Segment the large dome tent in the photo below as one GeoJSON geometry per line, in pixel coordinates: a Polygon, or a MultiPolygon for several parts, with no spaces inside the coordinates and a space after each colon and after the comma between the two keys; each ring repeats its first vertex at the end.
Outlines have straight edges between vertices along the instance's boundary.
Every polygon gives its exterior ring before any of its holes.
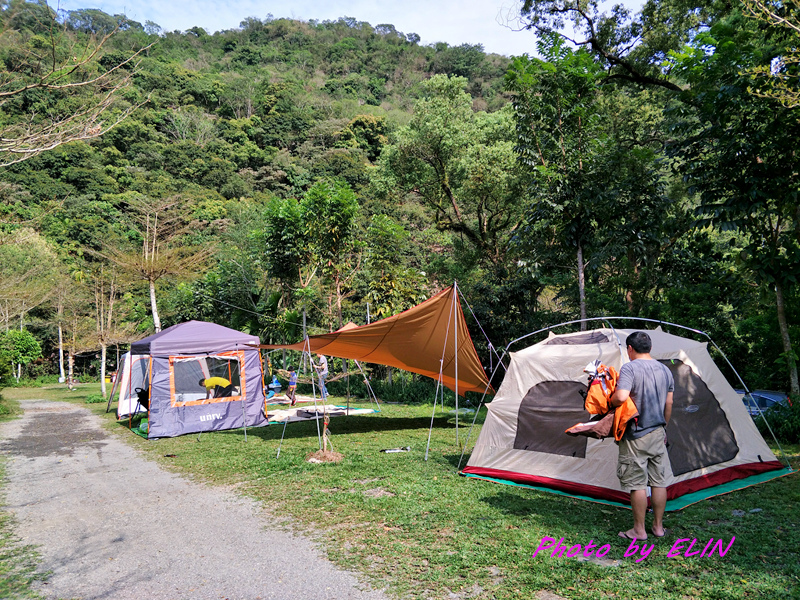
{"type": "Polygon", "coordinates": [[[489,408],[484,424],[463,474],[469,477],[548,490],[580,498],[628,506],[629,494],[621,489],[616,474],[618,449],[612,437],[601,440],[567,435],[564,430],[591,417],[583,405],[588,380],[584,368],[595,359],[618,370],[626,360],[625,337],[635,331],[647,331],[653,342],[652,357],[664,363],[673,373],[675,384],[672,418],[667,429],[668,448],[674,476],[667,488],[669,510],[675,510],[702,499],[780,476],[792,471],[778,460],[756,428],[744,404],[710,356],[707,343],[665,332],[660,325],[653,329],[614,329],[608,316],[603,327],[589,331],[557,335],[550,330],[546,339],[509,355],[511,359],[504,380],[489,408]]]}

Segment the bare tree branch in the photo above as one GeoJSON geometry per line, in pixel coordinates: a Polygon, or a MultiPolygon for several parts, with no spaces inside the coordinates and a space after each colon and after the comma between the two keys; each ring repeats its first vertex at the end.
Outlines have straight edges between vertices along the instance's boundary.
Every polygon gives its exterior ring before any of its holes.
{"type": "Polygon", "coordinates": [[[38,52],[30,41],[30,33],[12,29],[13,15],[3,15],[4,28],[0,33],[0,44],[10,48],[20,57],[17,64],[9,70],[0,70],[0,113],[4,118],[4,124],[0,130],[0,167],[20,162],[65,143],[99,137],[117,125],[146,102],[148,98],[120,108],[121,92],[129,87],[150,44],[133,52],[109,68],[100,67],[100,62],[107,43],[119,31],[119,27],[100,37],[92,36],[82,43],[57,20],[57,12],[47,9],[46,23],[37,18],[41,28],[49,37],[46,55],[38,52]],[[54,101],[77,98],[82,107],[77,110],[72,108],[52,109],[46,113],[28,110],[24,115],[14,113],[13,103],[38,90],[44,92],[54,101]]]}

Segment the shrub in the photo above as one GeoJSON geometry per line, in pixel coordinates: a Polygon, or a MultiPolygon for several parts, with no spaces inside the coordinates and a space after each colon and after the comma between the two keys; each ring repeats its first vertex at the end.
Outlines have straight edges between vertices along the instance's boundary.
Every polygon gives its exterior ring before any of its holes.
{"type": "Polygon", "coordinates": [[[90,404],[97,403],[101,403],[106,402],[106,398],[102,394],[98,393],[93,393],[86,396],[85,402],[90,404]]]}
{"type": "Polygon", "coordinates": [[[6,381],[7,387],[13,387],[28,388],[41,387],[45,385],[57,384],[59,376],[57,375],[43,375],[35,377],[23,377],[18,383],[14,378],[10,381],[6,381]]]}
{"type": "Polygon", "coordinates": [[[778,441],[785,443],[800,443],[800,398],[795,397],[790,399],[792,403],[787,405],[781,404],[773,406],[765,413],[763,417],[759,415],[755,420],[756,427],[766,439],[772,438],[765,422],[765,418],[769,423],[778,441]]]}

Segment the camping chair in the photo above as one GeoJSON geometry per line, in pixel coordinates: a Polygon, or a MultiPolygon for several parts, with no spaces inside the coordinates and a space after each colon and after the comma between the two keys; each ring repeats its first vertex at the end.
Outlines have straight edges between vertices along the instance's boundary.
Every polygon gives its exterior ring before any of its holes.
{"type": "Polygon", "coordinates": [[[149,411],[149,389],[136,388],[134,391],[137,395],[137,400],[140,405],[147,411],[149,411]]]}

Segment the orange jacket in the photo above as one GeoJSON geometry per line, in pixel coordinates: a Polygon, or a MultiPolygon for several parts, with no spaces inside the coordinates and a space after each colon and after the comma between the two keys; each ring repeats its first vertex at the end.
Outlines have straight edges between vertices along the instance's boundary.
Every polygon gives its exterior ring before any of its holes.
{"type": "MultiPolygon", "coordinates": [[[[610,400],[616,388],[619,375],[613,366],[600,365],[597,369],[597,375],[591,379],[585,402],[585,409],[591,414],[605,415],[610,412],[614,412],[612,432],[616,441],[620,441],[629,421],[639,415],[638,411],[633,401],[630,397],[618,408],[611,407],[610,400]]],[[[567,432],[585,434],[583,430],[574,428],[570,428],[567,432]]]]}

